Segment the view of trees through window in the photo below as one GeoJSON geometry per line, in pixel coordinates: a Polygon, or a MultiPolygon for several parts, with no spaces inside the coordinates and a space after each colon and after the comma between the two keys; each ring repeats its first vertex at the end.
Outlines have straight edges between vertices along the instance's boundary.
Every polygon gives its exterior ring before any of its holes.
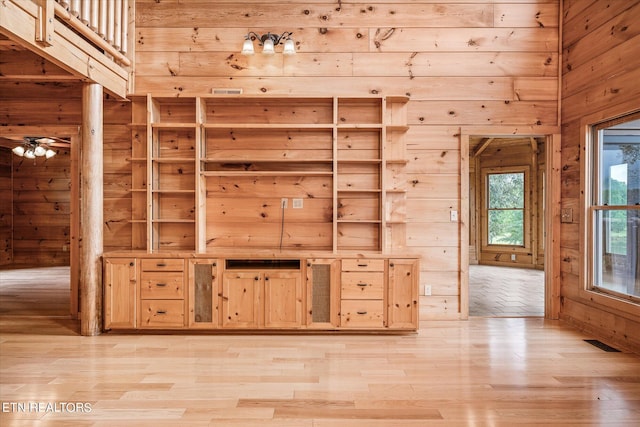
{"type": "Polygon", "coordinates": [[[628,117],[617,119],[594,126],[592,152],[594,178],[591,210],[593,226],[592,252],[593,260],[592,281],[591,286],[602,291],[640,297],[640,116],[640,112],[628,117]]]}
{"type": "Polygon", "coordinates": [[[524,245],[524,172],[514,173],[493,173],[487,175],[488,183],[488,243],[492,245],[524,245]]]}

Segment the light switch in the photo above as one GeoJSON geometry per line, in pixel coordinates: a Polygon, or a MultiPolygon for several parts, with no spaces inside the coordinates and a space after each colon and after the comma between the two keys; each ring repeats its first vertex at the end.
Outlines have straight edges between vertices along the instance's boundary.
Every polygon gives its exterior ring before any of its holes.
{"type": "Polygon", "coordinates": [[[458,211],[454,210],[450,211],[450,221],[453,222],[457,222],[458,220],[458,211]]]}

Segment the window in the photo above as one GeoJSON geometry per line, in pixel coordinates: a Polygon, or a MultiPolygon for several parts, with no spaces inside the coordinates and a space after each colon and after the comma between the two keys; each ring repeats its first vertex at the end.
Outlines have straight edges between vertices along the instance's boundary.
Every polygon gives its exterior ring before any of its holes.
{"type": "Polygon", "coordinates": [[[488,221],[487,228],[488,232],[487,241],[488,245],[501,245],[524,246],[525,176],[524,172],[511,172],[507,173],[487,173],[487,217],[488,221]]]}
{"type": "Polygon", "coordinates": [[[592,166],[593,178],[591,196],[590,216],[592,233],[591,240],[591,289],[639,300],[640,296],[640,112],[633,115],[599,124],[592,128],[592,166]]]}

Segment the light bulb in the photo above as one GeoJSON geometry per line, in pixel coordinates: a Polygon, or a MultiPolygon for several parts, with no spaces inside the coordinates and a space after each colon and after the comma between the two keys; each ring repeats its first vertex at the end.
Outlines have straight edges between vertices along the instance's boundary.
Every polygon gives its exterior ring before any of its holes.
{"type": "Polygon", "coordinates": [[[34,152],[33,149],[29,149],[24,153],[24,157],[30,159],[35,159],[35,157],[36,157],[34,152]]]}
{"type": "Polygon", "coordinates": [[[253,55],[254,53],[254,48],[252,40],[248,38],[244,41],[241,53],[243,55],[253,55]]]}
{"type": "Polygon", "coordinates": [[[284,42],[283,55],[292,55],[296,54],[294,41],[290,39],[288,39],[284,42]]]}
{"type": "Polygon", "coordinates": [[[274,43],[272,39],[271,38],[267,38],[263,43],[263,49],[262,53],[266,55],[271,55],[275,54],[274,43]]]}
{"type": "Polygon", "coordinates": [[[45,155],[46,151],[47,150],[43,147],[39,145],[35,147],[34,152],[35,156],[36,156],[40,157],[45,155]]]}
{"type": "Polygon", "coordinates": [[[22,146],[18,146],[12,149],[13,153],[21,157],[24,155],[25,151],[24,147],[22,146]]]}
{"type": "Polygon", "coordinates": [[[51,149],[47,149],[45,153],[45,157],[48,159],[51,158],[57,154],[56,151],[55,151],[51,149]]]}

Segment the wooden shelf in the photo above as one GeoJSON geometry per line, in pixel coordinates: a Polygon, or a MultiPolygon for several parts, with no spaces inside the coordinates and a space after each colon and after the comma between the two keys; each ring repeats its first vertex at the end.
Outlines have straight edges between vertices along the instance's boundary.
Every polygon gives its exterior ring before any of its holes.
{"type": "Polygon", "coordinates": [[[319,124],[302,124],[280,123],[266,124],[256,123],[218,124],[206,123],[201,126],[205,129],[227,129],[231,130],[236,129],[254,129],[258,130],[262,129],[269,130],[288,130],[311,129],[329,130],[333,129],[333,123],[319,124]]]}
{"type": "Polygon", "coordinates": [[[191,163],[195,162],[195,158],[191,158],[171,157],[153,157],[152,160],[153,162],[162,163],[191,163]]]}
{"type": "Polygon", "coordinates": [[[321,171],[205,171],[200,173],[202,176],[211,177],[221,176],[230,177],[255,176],[325,176],[329,177],[333,176],[333,172],[329,171],[325,172],[321,171]]]}
{"type": "Polygon", "coordinates": [[[409,126],[401,125],[387,125],[386,127],[387,131],[396,132],[405,132],[409,130],[409,126]]]}
{"type": "Polygon", "coordinates": [[[192,123],[166,122],[154,122],[156,123],[151,123],[152,128],[155,129],[174,129],[195,128],[200,126],[196,123],[194,122],[192,123]]]}
{"type": "Polygon", "coordinates": [[[131,206],[136,227],[131,247],[152,252],[181,248],[201,253],[227,246],[252,251],[270,248],[282,238],[277,226],[282,198],[290,201],[285,215],[283,250],[322,248],[333,251],[360,250],[383,252],[404,245],[401,233],[391,236],[382,230],[389,213],[404,205],[406,191],[385,188],[403,181],[406,123],[407,96],[264,96],[208,95],[181,97],[147,95],[135,98],[130,121],[132,148],[130,162],[132,174],[131,206]]]}
{"type": "Polygon", "coordinates": [[[377,189],[340,189],[336,190],[340,193],[379,193],[383,190],[377,189]]]}
{"type": "Polygon", "coordinates": [[[303,164],[308,163],[317,164],[332,164],[334,160],[330,159],[281,159],[283,158],[275,159],[241,159],[235,158],[231,159],[227,158],[202,158],[201,161],[208,163],[216,163],[239,164],[248,164],[246,163],[255,164],[273,163],[294,164],[298,163],[303,164]]]}

